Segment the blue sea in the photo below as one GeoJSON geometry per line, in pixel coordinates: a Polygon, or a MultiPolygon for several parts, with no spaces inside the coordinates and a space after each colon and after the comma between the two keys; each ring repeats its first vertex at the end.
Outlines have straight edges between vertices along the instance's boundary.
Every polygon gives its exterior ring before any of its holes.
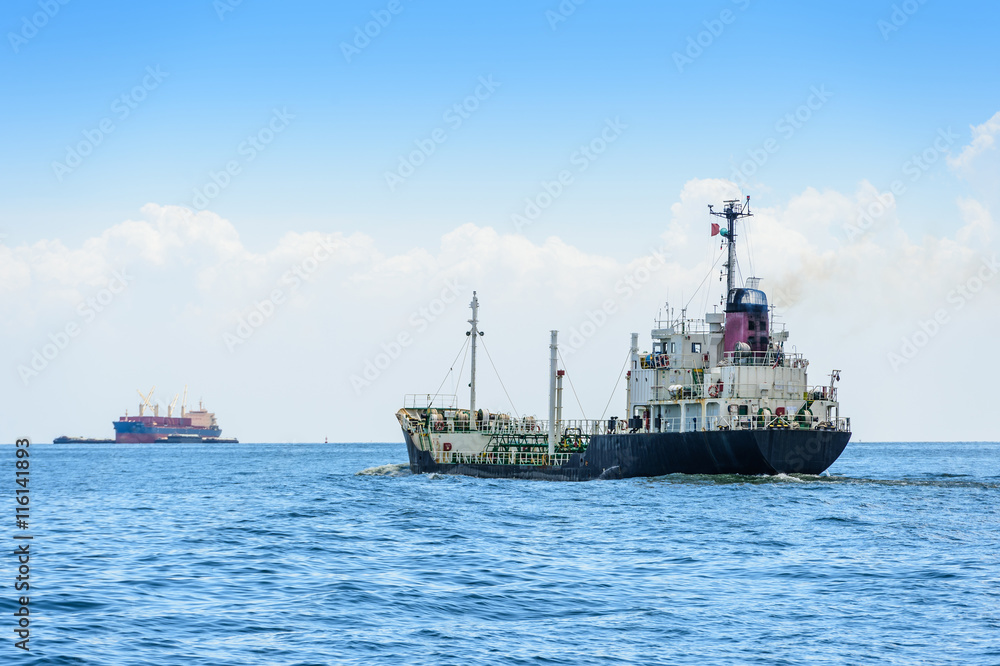
{"type": "MultiPolygon", "coordinates": [[[[32,445],[31,653],[13,648],[13,558],[3,563],[0,663],[11,664],[699,664],[1000,664],[1000,443],[852,443],[826,476],[726,477],[680,476],[573,484],[409,474],[403,444],[89,445],[32,445]]],[[[13,480],[13,448],[4,446],[4,468],[13,480]]],[[[13,493],[4,493],[13,516],[13,493]]]]}

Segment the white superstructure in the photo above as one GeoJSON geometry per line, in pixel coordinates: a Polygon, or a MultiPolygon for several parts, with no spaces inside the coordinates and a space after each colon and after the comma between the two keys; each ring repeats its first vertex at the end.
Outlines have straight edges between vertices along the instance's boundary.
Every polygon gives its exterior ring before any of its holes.
{"type": "Polygon", "coordinates": [[[730,427],[750,426],[755,424],[817,428],[836,428],[840,421],[836,384],[840,372],[833,370],[824,385],[810,384],[808,374],[809,361],[800,354],[783,351],[789,332],[766,329],[767,346],[764,351],[753,351],[748,343],[739,339],[730,351],[726,350],[725,321],[728,313],[712,312],[702,320],[682,318],[661,324],[651,331],[652,350],[640,352],[633,343],[627,387],[627,409],[630,430],[645,432],[684,432],[730,427]]]}

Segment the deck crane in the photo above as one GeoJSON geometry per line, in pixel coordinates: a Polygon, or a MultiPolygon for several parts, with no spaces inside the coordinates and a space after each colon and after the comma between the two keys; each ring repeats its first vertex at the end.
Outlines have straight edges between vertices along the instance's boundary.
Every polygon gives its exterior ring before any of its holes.
{"type": "Polygon", "coordinates": [[[142,399],[139,408],[139,415],[142,416],[144,415],[145,408],[149,408],[149,409],[154,411],[154,414],[157,411],[150,402],[152,395],[155,390],[155,386],[153,386],[148,394],[144,395],[142,392],[137,389],[137,392],[142,399]]]}

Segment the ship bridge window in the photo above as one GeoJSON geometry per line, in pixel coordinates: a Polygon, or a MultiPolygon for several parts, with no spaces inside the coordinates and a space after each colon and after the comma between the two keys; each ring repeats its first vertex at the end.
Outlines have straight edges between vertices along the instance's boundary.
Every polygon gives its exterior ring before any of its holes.
{"type": "Polygon", "coordinates": [[[694,353],[701,353],[701,343],[692,343],[691,346],[691,352],[694,353]]]}
{"type": "Polygon", "coordinates": [[[756,325],[755,321],[752,319],[748,321],[748,328],[751,332],[752,331],[756,330],[756,325]]]}

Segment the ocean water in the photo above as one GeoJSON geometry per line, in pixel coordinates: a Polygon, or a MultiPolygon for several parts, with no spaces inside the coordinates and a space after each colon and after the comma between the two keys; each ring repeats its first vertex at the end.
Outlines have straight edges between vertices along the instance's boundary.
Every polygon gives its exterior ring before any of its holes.
{"type": "MultiPolygon", "coordinates": [[[[408,474],[402,443],[305,445],[33,445],[32,452],[31,654],[13,649],[13,583],[3,580],[0,663],[34,664],[1000,664],[1000,443],[853,443],[825,477],[689,477],[558,483],[408,474]]],[[[13,479],[13,448],[4,446],[4,470],[13,479]]],[[[5,578],[15,575],[8,556],[5,578]]]]}

